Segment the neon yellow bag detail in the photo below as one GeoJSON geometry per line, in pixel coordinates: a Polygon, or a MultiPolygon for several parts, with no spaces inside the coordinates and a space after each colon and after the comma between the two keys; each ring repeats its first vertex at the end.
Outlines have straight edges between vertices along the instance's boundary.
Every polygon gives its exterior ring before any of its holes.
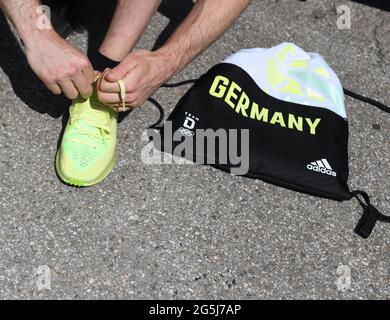
{"type": "Polygon", "coordinates": [[[337,76],[320,55],[315,53],[307,53],[293,43],[283,43],[272,48],[266,49],[257,48],[241,50],[229,57],[223,62],[233,64],[240,67],[247,72],[261,89],[274,98],[288,102],[292,102],[313,107],[321,107],[329,109],[344,118],[347,117],[345,112],[343,88],[337,76]]]}

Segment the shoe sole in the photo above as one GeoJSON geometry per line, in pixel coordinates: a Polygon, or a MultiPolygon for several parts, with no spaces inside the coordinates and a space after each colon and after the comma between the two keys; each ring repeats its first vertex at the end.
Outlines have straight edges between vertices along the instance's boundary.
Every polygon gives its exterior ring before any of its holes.
{"type": "Polygon", "coordinates": [[[115,156],[109,166],[98,178],[91,182],[86,182],[82,180],[74,178],[65,178],[64,176],[59,169],[59,165],[58,154],[57,152],[56,159],[56,163],[55,168],[56,166],[56,172],[59,178],[65,183],[72,186],[77,187],[87,187],[95,185],[101,182],[102,181],[109,175],[113,168],[115,164],[115,156]]]}

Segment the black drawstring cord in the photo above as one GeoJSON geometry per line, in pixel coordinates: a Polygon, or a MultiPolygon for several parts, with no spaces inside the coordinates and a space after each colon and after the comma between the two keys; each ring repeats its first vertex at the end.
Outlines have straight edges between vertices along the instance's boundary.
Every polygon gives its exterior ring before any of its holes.
{"type": "Polygon", "coordinates": [[[148,100],[150,102],[158,109],[159,113],[160,113],[159,118],[154,124],[149,127],[149,129],[156,129],[158,130],[162,128],[158,126],[162,121],[164,117],[164,111],[161,105],[154,99],[150,97],[148,100]]]}
{"type": "Polygon", "coordinates": [[[199,79],[187,79],[189,80],[180,81],[182,82],[172,83],[167,83],[162,85],[161,87],[168,88],[172,88],[182,86],[188,84],[194,83],[199,79]]]}
{"type": "MultiPolygon", "coordinates": [[[[365,209],[369,206],[372,206],[370,199],[367,193],[363,191],[359,190],[354,190],[356,191],[352,191],[352,195],[358,200],[363,209],[365,209]],[[357,196],[360,195],[364,198],[365,203],[357,196]]],[[[390,223],[390,216],[387,216],[383,214],[378,211],[378,220],[381,221],[385,222],[390,223]]]]}
{"type": "Polygon", "coordinates": [[[375,100],[356,93],[347,89],[343,88],[344,92],[344,94],[356,99],[360,100],[364,102],[375,106],[381,110],[385,112],[390,113],[390,107],[382,103],[375,100]]]}
{"type": "MultiPolygon", "coordinates": [[[[148,100],[150,102],[157,108],[160,114],[158,121],[154,124],[149,127],[149,129],[154,129],[159,130],[163,127],[159,126],[159,125],[162,121],[164,117],[164,111],[161,105],[154,99],[150,97],[148,100]]],[[[185,80],[180,82],[174,83],[169,83],[161,85],[161,87],[166,88],[172,88],[181,86],[194,83],[198,80],[196,79],[188,79],[190,80],[185,80]]]]}
{"type": "Polygon", "coordinates": [[[376,224],[377,221],[385,222],[386,223],[390,223],[390,216],[385,215],[380,212],[371,204],[370,199],[367,193],[360,190],[356,190],[351,192],[352,196],[356,198],[364,211],[355,229],[355,233],[364,238],[368,238],[376,224]],[[359,196],[363,197],[363,201],[359,196]]]}
{"type": "MultiPolygon", "coordinates": [[[[363,209],[363,213],[355,229],[355,233],[364,238],[368,238],[372,232],[372,231],[375,226],[377,221],[385,222],[386,223],[390,223],[390,216],[387,216],[378,211],[370,202],[370,198],[366,192],[357,190],[351,192],[352,196],[356,198],[363,209]],[[359,198],[360,195],[363,199],[359,198]]],[[[390,107],[382,103],[370,98],[361,95],[347,89],[343,88],[344,94],[372,105],[376,107],[385,112],[390,113],[390,107]]]]}

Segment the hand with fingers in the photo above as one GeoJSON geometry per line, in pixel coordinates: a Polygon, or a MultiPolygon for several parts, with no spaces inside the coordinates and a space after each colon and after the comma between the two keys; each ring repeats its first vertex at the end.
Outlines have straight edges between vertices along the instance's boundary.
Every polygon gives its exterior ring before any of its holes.
{"type": "Polygon", "coordinates": [[[74,99],[80,95],[85,98],[90,97],[93,91],[92,84],[95,79],[94,71],[88,58],[80,51],[73,47],[52,30],[44,31],[38,30],[34,32],[26,43],[26,55],[30,66],[35,73],[44,83],[51,92],[55,94],[59,94],[63,93],[68,99],[74,99]]]}
{"type": "Polygon", "coordinates": [[[109,106],[117,112],[126,111],[133,108],[141,106],[147,99],[155,93],[160,86],[172,77],[176,70],[175,65],[170,57],[160,52],[153,52],[145,50],[139,50],[128,55],[118,66],[111,70],[107,68],[99,78],[97,86],[98,98],[101,102],[109,106]],[[122,91],[119,80],[122,80],[123,86],[122,91]],[[121,90],[123,95],[121,98],[121,90]]]}

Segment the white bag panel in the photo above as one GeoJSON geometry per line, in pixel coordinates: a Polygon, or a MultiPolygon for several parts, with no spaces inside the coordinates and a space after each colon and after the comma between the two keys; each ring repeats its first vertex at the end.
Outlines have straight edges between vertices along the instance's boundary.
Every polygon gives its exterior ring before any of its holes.
{"type": "Polygon", "coordinates": [[[320,55],[315,53],[307,53],[303,50],[294,44],[286,42],[268,49],[257,48],[245,49],[239,51],[228,58],[223,62],[236,65],[245,70],[262,90],[274,98],[285,101],[310,106],[326,108],[334,112],[344,118],[347,118],[344,103],[344,95],[342,86],[335,72],[331,69],[320,55]]]}

